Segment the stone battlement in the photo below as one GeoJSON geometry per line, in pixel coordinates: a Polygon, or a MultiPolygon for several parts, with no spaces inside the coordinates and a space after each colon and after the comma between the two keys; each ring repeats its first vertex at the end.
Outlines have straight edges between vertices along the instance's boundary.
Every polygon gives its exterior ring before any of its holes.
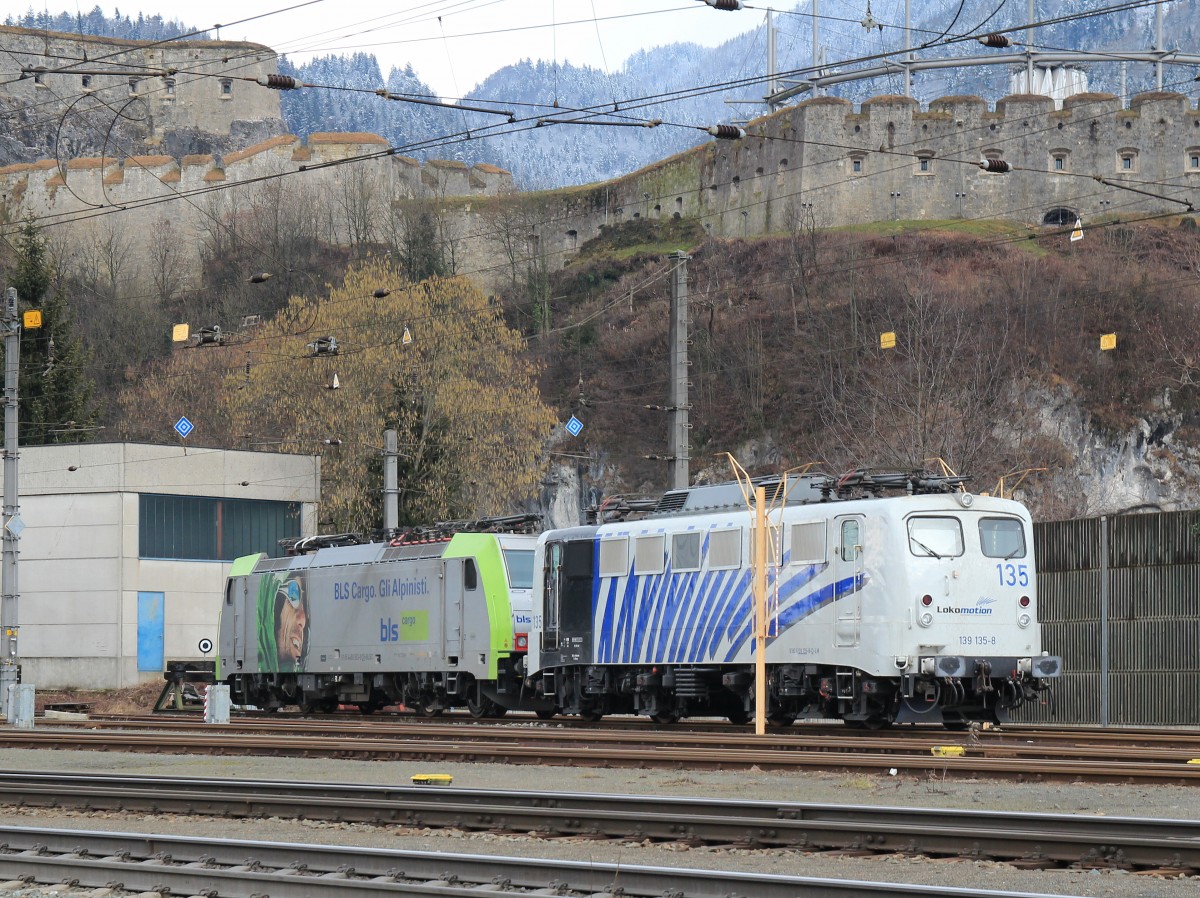
{"type": "MultiPolygon", "coordinates": [[[[386,140],[376,135],[353,133],[324,133],[311,135],[307,142],[290,134],[278,136],[222,157],[209,154],[184,156],[181,161],[165,155],[132,156],[122,161],[111,158],[73,158],[61,166],[51,159],[0,167],[0,187],[11,221],[31,213],[38,217],[62,215],[100,205],[121,205],[140,202],[222,182],[238,182],[288,172],[310,181],[331,181],[339,176],[339,167],[304,171],[309,166],[346,160],[388,149],[386,140]],[[18,198],[20,209],[13,208],[11,201],[18,198]]],[[[511,173],[491,165],[468,167],[460,162],[429,161],[423,164],[406,157],[384,156],[353,164],[370,167],[385,195],[416,196],[449,196],[494,195],[512,187],[511,173]]]]}

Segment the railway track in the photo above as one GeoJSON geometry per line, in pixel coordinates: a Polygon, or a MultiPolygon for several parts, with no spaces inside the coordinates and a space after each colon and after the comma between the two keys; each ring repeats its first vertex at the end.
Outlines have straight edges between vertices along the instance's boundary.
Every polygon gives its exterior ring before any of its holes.
{"type": "Polygon", "coordinates": [[[28,730],[0,729],[0,746],[16,748],[56,748],[240,755],[277,755],[394,760],[445,761],[741,770],[754,766],[764,770],[840,769],[899,771],[917,775],[969,775],[1011,779],[1200,784],[1200,748],[1200,735],[1162,732],[1160,741],[1145,744],[1058,732],[954,734],[932,729],[886,734],[855,732],[836,736],[787,732],[771,733],[765,740],[732,728],[724,732],[543,726],[538,724],[478,724],[413,722],[381,724],[373,720],[351,723],[321,719],[243,720],[227,725],[205,725],[196,720],[85,720],[28,730]]]}
{"type": "Polygon", "coordinates": [[[419,852],[48,829],[0,827],[0,878],[96,888],[110,887],[162,895],[220,895],[224,898],[305,898],[314,894],[344,898],[377,898],[381,895],[442,896],[461,894],[511,896],[525,894],[611,898],[727,898],[731,895],[753,895],[759,898],[912,898],[935,895],[941,898],[1040,898],[1026,893],[681,869],[555,860],[419,852]]]}
{"type": "Polygon", "coordinates": [[[12,806],[114,812],[158,813],[253,818],[275,817],[376,825],[530,835],[545,839],[581,837],[728,847],[785,849],[983,859],[1036,868],[1075,866],[1105,867],[1192,876],[1200,872],[1200,821],[771,802],[549,792],[542,793],[194,778],[48,773],[0,773],[0,802],[12,806]]]}

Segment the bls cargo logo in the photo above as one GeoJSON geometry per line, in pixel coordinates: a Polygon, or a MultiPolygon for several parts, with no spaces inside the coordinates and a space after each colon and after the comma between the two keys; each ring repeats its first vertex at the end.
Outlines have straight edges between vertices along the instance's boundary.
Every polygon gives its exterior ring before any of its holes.
{"type": "Polygon", "coordinates": [[[399,620],[394,620],[390,617],[380,619],[380,642],[384,643],[395,642],[427,642],[429,638],[429,620],[427,611],[415,611],[400,615],[399,620]]]}

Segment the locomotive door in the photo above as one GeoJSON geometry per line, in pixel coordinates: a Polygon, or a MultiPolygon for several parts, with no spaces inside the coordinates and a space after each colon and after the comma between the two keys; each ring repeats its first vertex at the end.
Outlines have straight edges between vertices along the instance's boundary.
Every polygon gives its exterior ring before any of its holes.
{"type": "Polygon", "coordinates": [[[559,647],[560,631],[560,580],[563,550],[563,542],[553,542],[546,545],[543,575],[543,625],[541,651],[546,652],[557,652],[559,647]]]}
{"type": "Polygon", "coordinates": [[[461,653],[464,579],[463,574],[464,559],[455,558],[443,560],[443,588],[444,592],[442,629],[443,637],[443,652],[445,657],[456,663],[461,653]]]}
{"type": "Polygon", "coordinates": [[[850,647],[859,645],[862,614],[860,585],[863,563],[863,516],[841,516],[833,519],[836,530],[835,551],[832,561],[834,594],[836,613],[834,644],[838,647],[850,647]]]}

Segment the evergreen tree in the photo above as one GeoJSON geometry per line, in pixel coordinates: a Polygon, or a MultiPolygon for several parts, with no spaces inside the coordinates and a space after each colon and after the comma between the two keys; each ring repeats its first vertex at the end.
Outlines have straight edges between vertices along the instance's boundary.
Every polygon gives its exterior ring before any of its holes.
{"type": "Polygon", "coordinates": [[[84,371],[87,356],[72,332],[73,316],[56,278],[45,239],[31,218],[24,223],[17,238],[15,265],[8,278],[9,286],[16,287],[22,307],[41,310],[42,326],[36,329],[23,329],[21,337],[19,383],[19,441],[26,446],[59,442],[83,442],[91,439],[97,414],[93,401],[94,385],[84,371]]]}

